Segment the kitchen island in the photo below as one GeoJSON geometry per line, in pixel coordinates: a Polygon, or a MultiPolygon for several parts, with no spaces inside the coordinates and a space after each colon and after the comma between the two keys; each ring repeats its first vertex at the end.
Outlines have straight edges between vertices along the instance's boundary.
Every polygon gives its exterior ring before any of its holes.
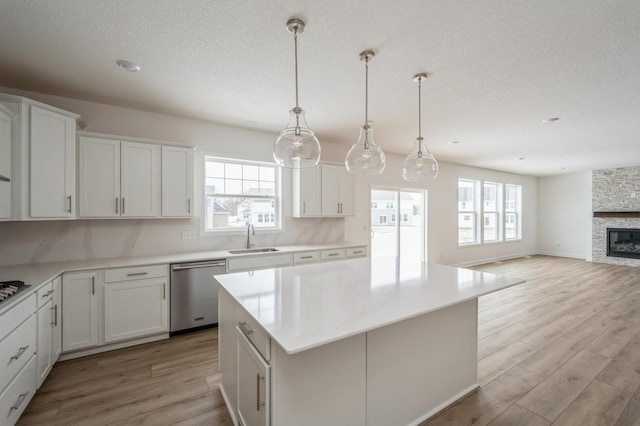
{"type": "Polygon", "coordinates": [[[396,425],[417,424],[477,388],[477,297],[524,282],[520,279],[429,263],[403,265],[390,258],[363,258],[322,264],[315,264],[215,276],[220,285],[219,306],[219,350],[222,393],[234,421],[248,426],[270,424],[277,426],[300,425],[396,425]]]}

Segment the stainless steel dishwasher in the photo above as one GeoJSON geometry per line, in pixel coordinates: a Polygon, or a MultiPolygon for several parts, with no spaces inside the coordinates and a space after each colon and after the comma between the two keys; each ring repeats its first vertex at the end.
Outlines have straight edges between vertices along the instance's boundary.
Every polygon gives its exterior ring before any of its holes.
{"type": "Polygon", "coordinates": [[[218,324],[218,285],[212,276],[226,273],[226,259],[215,259],[211,260],[176,264],[171,265],[170,331],[171,335],[183,332],[212,326],[218,324]]]}

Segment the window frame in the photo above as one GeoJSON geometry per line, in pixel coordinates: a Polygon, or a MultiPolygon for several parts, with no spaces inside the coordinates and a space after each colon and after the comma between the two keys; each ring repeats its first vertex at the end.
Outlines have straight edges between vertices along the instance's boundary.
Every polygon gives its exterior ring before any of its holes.
{"type": "MultiPolygon", "coordinates": [[[[246,233],[246,226],[232,226],[210,227],[208,221],[209,199],[212,205],[217,199],[271,200],[273,212],[251,212],[255,217],[255,221],[249,221],[261,232],[282,232],[284,227],[283,223],[282,198],[282,176],[280,168],[273,162],[245,159],[204,153],[202,163],[203,167],[202,178],[202,194],[203,198],[202,209],[203,219],[201,228],[203,235],[214,235],[236,233],[246,233]],[[210,178],[207,174],[207,163],[211,161],[220,163],[244,166],[250,166],[267,167],[273,170],[274,178],[273,185],[274,191],[274,195],[268,195],[233,193],[225,194],[207,193],[207,179],[210,178]],[[274,214],[274,222],[267,220],[269,214],[274,214]],[[263,222],[258,223],[258,215],[263,214],[263,222]],[[271,223],[275,224],[272,226],[263,226],[271,223]]],[[[269,182],[258,179],[247,179],[243,178],[239,179],[234,178],[229,180],[240,180],[243,187],[247,181],[269,182]]],[[[222,179],[227,179],[226,176],[222,179]]]]}
{"type": "Polygon", "coordinates": [[[481,223],[479,223],[480,219],[478,212],[479,208],[480,190],[481,181],[475,179],[459,178],[457,185],[458,221],[457,219],[458,238],[457,236],[458,246],[471,246],[481,244],[480,236],[481,223]],[[460,218],[467,215],[471,216],[470,222],[472,225],[472,229],[473,241],[461,242],[460,235],[460,218]],[[471,202],[471,208],[461,208],[461,201],[460,194],[461,188],[460,184],[462,182],[466,182],[471,184],[470,193],[473,194],[473,198],[471,202]]]}
{"type": "Polygon", "coordinates": [[[504,204],[505,214],[505,229],[504,231],[505,241],[517,241],[522,239],[522,225],[521,221],[522,211],[522,186],[514,184],[505,184],[505,200],[504,204]],[[508,238],[507,233],[507,222],[506,217],[509,215],[515,217],[515,237],[511,238],[508,238]],[[513,209],[508,208],[507,194],[509,188],[514,188],[515,192],[515,199],[513,203],[513,209]]]}

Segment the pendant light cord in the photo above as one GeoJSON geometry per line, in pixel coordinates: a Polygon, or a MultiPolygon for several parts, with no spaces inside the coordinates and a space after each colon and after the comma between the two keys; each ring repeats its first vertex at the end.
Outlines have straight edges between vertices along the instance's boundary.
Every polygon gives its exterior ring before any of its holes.
{"type": "Polygon", "coordinates": [[[419,131],[418,144],[419,142],[418,151],[418,158],[421,159],[422,157],[422,139],[423,141],[421,134],[421,92],[422,78],[419,78],[418,82],[419,92],[419,106],[418,110],[419,112],[419,131]]]}
{"type": "Polygon", "coordinates": [[[298,89],[298,49],[297,45],[298,39],[297,35],[298,33],[298,29],[297,26],[294,30],[294,46],[295,54],[294,52],[295,62],[295,92],[296,104],[296,108],[299,108],[298,89]]]}
{"type": "Polygon", "coordinates": [[[365,62],[365,114],[365,126],[368,126],[368,121],[369,123],[368,116],[368,67],[369,57],[366,57],[365,62]]]}

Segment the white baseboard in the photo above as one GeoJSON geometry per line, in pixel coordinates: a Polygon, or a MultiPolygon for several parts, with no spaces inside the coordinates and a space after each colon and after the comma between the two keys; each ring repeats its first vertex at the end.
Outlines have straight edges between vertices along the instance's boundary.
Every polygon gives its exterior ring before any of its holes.
{"type": "Polygon", "coordinates": [[[135,339],[109,344],[103,345],[61,354],[58,361],[63,361],[77,358],[113,350],[156,341],[169,338],[169,333],[165,333],[161,334],[135,339]]]}

